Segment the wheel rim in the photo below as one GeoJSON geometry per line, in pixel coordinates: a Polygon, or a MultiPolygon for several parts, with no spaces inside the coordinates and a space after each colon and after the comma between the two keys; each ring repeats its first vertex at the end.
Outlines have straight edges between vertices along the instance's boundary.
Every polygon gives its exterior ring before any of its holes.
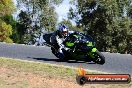
{"type": "Polygon", "coordinates": [[[97,55],[97,60],[95,60],[100,62],[101,60],[102,59],[98,56],[97,55]]]}

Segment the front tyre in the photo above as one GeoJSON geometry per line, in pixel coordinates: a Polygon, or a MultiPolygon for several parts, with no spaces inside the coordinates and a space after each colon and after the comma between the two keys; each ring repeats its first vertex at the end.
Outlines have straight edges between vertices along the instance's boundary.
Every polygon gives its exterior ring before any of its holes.
{"type": "Polygon", "coordinates": [[[96,53],[95,56],[95,60],[94,61],[95,63],[103,65],[105,62],[105,58],[103,54],[97,50],[95,53],[96,53]]]}

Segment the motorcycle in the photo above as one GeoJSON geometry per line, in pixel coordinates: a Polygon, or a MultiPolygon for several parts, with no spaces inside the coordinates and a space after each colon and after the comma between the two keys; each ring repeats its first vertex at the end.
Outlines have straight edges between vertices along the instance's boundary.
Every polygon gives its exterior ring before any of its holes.
{"type": "Polygon", "coordinates": [[[96,45],[95,41],[93,41],[92,37],[84,34],[83,33],[80,33],[76,34],[72,34],[67,37],[63,43],[68,50],[67,50],[63,48],[62,50],[64,54],[65,57],[62,59],[61,57],[60,59],[57,53],[57,47],[56,47],[57,45],[52,44],[49,40],[50,39],[52,34],[48,34],[50,35],[46,34],[48,35],[49,39],[48,39],[46,35],[46,38],[44,38],[46,42],[45,44],[48,46],[52,47],[51,48],[52,53],[58,58],[63,61],[74,60],[82,60],[87,62],[92,61],[98,64],[102,64],[102,66],[105,62],[105,58],[104,55],[100,52],[99,52],[95,46],[96,45]],[[46,41],[47,40],[49,41],[46,41]]]}

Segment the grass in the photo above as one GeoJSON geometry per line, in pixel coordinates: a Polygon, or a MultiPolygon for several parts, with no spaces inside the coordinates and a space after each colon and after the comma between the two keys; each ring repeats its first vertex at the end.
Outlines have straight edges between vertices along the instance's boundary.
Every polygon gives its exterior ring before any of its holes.
{"type": "MultiPolygon", "coordinates": [[[[62,65],[60,66],[48,64],[40,62],[26,61],[19,60],[8,58],[0,57],[0,68],[5,68],[10,70],[9,73],[5,71],[5,73],[0,73],[0,88],[30,88],[29,86],[29,82],[28,84],[27,79],[23,79],[24,77],[29,75],[29,73],[34,74],[36,74],[42,77],[46,76],[45,75],[52,78],[56,78],[65,79],[69,81],[75,82],[75,78],[77,73],[77,70],[75,69],[67,68],[62,65]],[[20,79],[19,80],[20,73],[24,73],[24,75],[22,74],[20,79]],[[15,77],[15,78],[12,77],[16,76],[15,77]],[[15,80],[16,79],[18,80],[15,80]]],[[[107,88],[132,88],[132,82],[129,84],[101,84],[102,88],[105,88],[107,86],[107,88]],[[103,87],[104,85],[105,87],[103,87]]],[[[91,72],[87,72],[87,74],[96,74],[98,73],[91,72]]],[[[95,86],[94,88],[96,88],[95,86]]]]}
{"type": "Polygon", "coordinates": [[[46,64],[39,62],[25,61],[11,59],[9,58],[0,58],[0,67],[5,67],[11,69],[13,68],[23,72],[28,72],[35,73],[41,75],[48,73],[48,74],[58,76],[63,76],[61,77],[66,76],[71,76],[71,77],[75,75],[76,73],[76,71],[72,69],[68,68],[64,68],[64,66],[57,66],[48,64],[44,63],[46,64]]]}
{"type": "MultiPolygon", "coordinates": [[[[57,66],[59,65],[54,65],[46,63],[40,62],[29,61],[16,59],[7,58],[1,57],[0,60],[0,67],[4,67],[12,69],[10,68],[14,68],[21,71],[25,72],[29,72],[38,74],[42,75],[46,73],[52,75],[64,77],[66,76],[71,77],[75,77],[77,73],[77,70],[75,69],[70,68],[66,67],[62,66],[64,65],[61,65],[57,66]]],[[[87,71],[88,74],[98,74],[95,72],[89,72],[87,71]]]]}

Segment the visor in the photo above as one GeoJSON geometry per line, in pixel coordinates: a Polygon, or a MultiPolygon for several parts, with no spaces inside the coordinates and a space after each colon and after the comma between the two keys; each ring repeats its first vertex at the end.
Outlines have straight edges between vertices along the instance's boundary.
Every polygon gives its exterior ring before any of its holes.
{"type": "Polygon", "coordinates": [[[62,34],[68,34],[68,31],[63,31],[62,34]]]}

